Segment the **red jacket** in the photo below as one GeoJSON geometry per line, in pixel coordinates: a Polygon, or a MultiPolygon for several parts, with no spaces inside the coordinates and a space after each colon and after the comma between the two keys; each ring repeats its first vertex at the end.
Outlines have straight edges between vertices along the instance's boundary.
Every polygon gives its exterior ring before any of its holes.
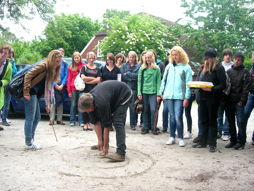
{"type": "Polygon", "coordinates": [[[80,61],[77,65],[78,70],[76,71],[72,71],[71,64],[68,68],[68,75],[67,84],[67,88],[68,94],[71,94],[72,92],[72,90],[76,90],[76,89],[74,85],[74,81],[76,77],[81,69],[85,64],[86,63],[81,62],[80,61]]]}

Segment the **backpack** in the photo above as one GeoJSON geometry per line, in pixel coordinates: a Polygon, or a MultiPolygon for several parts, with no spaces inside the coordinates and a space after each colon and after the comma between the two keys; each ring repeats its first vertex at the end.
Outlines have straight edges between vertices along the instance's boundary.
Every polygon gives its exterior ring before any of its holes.
{"type": "Polygon", "coordinates": [[[24,77],[28,71],[36,65],[42,62],[37,62],[33,64],[26,67],[18,72],[14,77],[9,83],[7,87],[8,90],[11,96],[18,98],[23,97],[23,89],[24,81],[24,77]]]}

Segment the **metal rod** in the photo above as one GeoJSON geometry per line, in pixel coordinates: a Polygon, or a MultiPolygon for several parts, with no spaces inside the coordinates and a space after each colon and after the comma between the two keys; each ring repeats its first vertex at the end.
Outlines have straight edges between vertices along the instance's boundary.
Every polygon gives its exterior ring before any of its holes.
{"type": "Polygon", "coordinates": [[[52,123],[52,127],[56,141],[57,143],[58,141],[55,130],[53,125],[52,123]]]}

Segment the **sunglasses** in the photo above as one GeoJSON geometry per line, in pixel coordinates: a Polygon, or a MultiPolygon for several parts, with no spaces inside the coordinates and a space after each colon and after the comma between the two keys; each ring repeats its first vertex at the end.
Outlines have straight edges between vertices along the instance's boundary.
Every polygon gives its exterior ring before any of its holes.
{"type": "Polygon", "coordinates": [[[61,54],[57,54],[56,53],[55,58],[62,57],[64,56],[61,54]]]}

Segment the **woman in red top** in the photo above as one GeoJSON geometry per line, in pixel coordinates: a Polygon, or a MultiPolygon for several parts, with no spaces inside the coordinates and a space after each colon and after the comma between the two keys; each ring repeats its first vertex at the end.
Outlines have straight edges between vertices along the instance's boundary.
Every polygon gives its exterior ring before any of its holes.
{"type": "MultiPolygon", "coordinates": [[[[69,97],[71,98],[70,119],[70,126],[74,126],[76,122],[76,116],[78,99],[80,94],[81,93],[77,90],[76,89],[74,85],[74,81],[79,72],[85,64],[85,63],[82,62],[80,53],[78,52],[74,52],[72,58],[72,64],[69,66],[68,71],[67,89],[69,97]]],[[[78,117],[79,125],[83,127],[84,125],[83,116],[81,112],[78,112],[78,117]]]]}

